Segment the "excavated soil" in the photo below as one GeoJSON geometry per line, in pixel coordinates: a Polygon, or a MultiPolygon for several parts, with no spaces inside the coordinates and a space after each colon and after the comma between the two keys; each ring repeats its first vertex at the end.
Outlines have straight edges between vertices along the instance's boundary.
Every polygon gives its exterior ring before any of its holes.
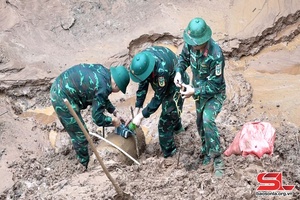
{"type": "MultiPolygon", "coordinates": [[[[108,67],[115,64],[128,64],[135,53],[150,45],[163,45],[169,47],[178,54],[182,47],[182,32],[191,18],[198,16],[202,16],[213,29],[213,36],[223,49],[226,57],[226,66],[227,98],[217,120],[222,146],[224,150],[229,146],[235,136],[246,122],[255,121],[268,121],[276,130],[276,136],[273,156],[265,155],[261,158],[236,156],[224,157],[225,173],[221,179],[213,177],[212,166],[202,167],[199,151],[202,144],[196,130],[194,101],[190,99],[185,101],[182,117],[184,126],[188,129],[180,136],[180,151],[173,157],[167,160],[162,157],[157,139],[157,126],[159,110],[142,124],[146,140],[146,148],[138,159],[140,165],[123,163],[108,155],[102,155],[103,160],[116,183],[126,194],[123,199],[300,199],[300,147],[299,143],[300,137],[300,46],[300,4],[297,0],[281,1],[204,1],[145,1],[132,0],[98,1],[45,1],[30,1],[0,0],[0,178],[0,200],[35,199],[53,200],[60,199],[120,199],[113,184],[107,177],[97,161],[90,162],[88,172],[84,170],[77,160],[69,138],[53,112],[49,99],[49,89],[54,78],[65,69],[80,62],[101,63],[108,67]],[[256,178],[259,172],[282,172],[284,185],[296,185],[291,194],[286,196],[257,196],[256,191],[259,184],[256,178]]],[[[130,106],[134,106],[137,85],[131,81],[127,94],[112,94],[110,98],[113,104],[120,110],[124,117],[130,117],[130,106]]],[[[89,109],[82,112],[88,128],[92,132],[99,132],[103,129],[92,123],[89,109]]],[[[114,134],[113,128],[105,128],[106,134],[114,134]]],[[[100,144],[100,139],[92,138],[96,146],[100,144]]],[[[150,89],[147,102],[153,93],[150,89]]]]}

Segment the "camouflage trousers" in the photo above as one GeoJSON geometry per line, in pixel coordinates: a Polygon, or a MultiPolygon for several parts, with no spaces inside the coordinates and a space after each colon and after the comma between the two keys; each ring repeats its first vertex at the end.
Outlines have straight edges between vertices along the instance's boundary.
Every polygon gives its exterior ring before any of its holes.
{"type": "Polygon", "coordinates": [[[168,95],[163,99],[162,106],[162,111],[159,120],[158,124],[159,140],[160,146],[162,150],[163,154],[165,158],[171,156],[176,153],[176,147],[174,137],[174,133],[175,133],[182,129],[181,116],[180,116],[182,111],[183,101],[179,92],[179,89],[176,89],[176,92],[168,95]]]}
{"type": "Polygon", "coordinates": [[[220,94],[210,99],[204,99],[200,98],[200,99],[196,101],[196,109],[197,117],[196,121],[198,132],[201,138],[202,145],[201,149],[201,153],[206,156],[213,158],[217,157],[221,155],[221,148],[220,144],[219,133],[215,120],[217,116],[220,112],[224,101],[226,97],[225,94],[220,94]]]}
{"type": "Polygon", "coordinates": [[[57,81],[53,83],[53,84],[50,91],[51,102],[60,121],[69,135],[71,139],[73,146],[75,150],[80,163],[86,167],[87,167],[89,160],[88,146],[88,142],[84,134],[81,130],[78,124],[75,119],[70,113],[67,107],[64,103],[64,98],[68,99],[74,110],[84,126],[86,127],[79,110],[77,105],[72,102],[72,99],[68,98],[61,89],[60,85],[59,85],[58,81],[57,81]]]}

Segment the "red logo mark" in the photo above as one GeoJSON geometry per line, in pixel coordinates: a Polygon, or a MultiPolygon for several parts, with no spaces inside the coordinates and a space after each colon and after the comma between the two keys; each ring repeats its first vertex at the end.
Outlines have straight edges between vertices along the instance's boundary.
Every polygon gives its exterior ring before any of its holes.
{"type": "Polygon", "coordinates": [[[282,185],[282,172],[269,172],[265,173],[261,173],[257,175],[257,181],[261,184],[257,189],[258,191],[262,191],[279,190],[285,190],[289,191],[294,189],[295,186],[293,185],[282,185]]]}

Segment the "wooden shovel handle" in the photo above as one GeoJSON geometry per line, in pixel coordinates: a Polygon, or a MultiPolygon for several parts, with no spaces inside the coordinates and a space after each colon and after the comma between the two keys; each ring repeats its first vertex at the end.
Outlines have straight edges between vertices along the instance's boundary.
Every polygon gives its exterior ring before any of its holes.
{"type": "Polygon", "coordinates": [[[65,104],[68,108],[71,114],[75,119],[85,136],[87,140],[91,146],[92,149],[103,170],[110,181],[111,181],[115,188],[117,193],[122,197],[125,195],[119,186],[110,174],[103,162],[90,137],[86,129],[83,125],[79,118],[75,112],[67,99],[64,99],[64,102],[65,104]]]}

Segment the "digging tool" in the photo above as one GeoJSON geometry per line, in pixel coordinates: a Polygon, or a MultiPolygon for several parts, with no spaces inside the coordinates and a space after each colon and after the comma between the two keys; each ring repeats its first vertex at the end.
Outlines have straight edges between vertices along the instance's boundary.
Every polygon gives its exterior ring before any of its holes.
{"type": "MultiPolygon", "coordinates": [[[[137,155],[138,159],[140,155],[139,149],[137,135],[135,134],[133,135],[135,142],[137,155]]],[[[134,114],[132,106],[129,108],[131,109],[132,119],[134,118],[134,114]]]]}
{"type": "Polygon", "coordinates": [[[123,198],[125,194],[117,184],[116,182],[110,174],[103,162],[94,145],[87,131],[84,127],[82,123],[79,119],[76,113],[75,112],[67,99],[64,99],[64,102],[65,104],[68,108],[71,114],[75,119],[79,126],[83,132],[86,138],[91,146],[92,149],[103,170],[108,178],[112,183],[115,188],[118,195],[123,198]]]}
{"type": "MultiPolygon", "coordinates": [[[[182,113],[182,112],[179,106],[178,107],[178,102],[181,96],[181,93],[179,92],[175,92],[175,95],[174,93],[173,99],[174,99],[177,111],[179,114],[180,117],[182,113]]],[[[177,148],[178,150],[177,165],[178,168],[180,159],[181,151],[181,142],[179,137],[180,136],[175,134],[174,136],[174,140],[176,138],[179,144],[175,144],[179,146],[177,148]]],[[[186,90],[186,88],[181,84],[180,83],[181,90],[186,90]]]]}
{"type": "Polygon", "coordinates": [[[102,130],[103,134],[102,133],[104,139],[105,137],[105,128],[106,127],[102,126],[102,130]]]}
{"type": "MultiPolygon", "coordinates": [[[[178,150],[179,148],[178,153],[177,162],[177,166],[178,168],[179,164],[182,148],[183,144],[181,137],[180,139],[180,135],[175,135],[176,138],[177,136],[177,140],[179,144],[178,143],[178,147],[179,145],[178,150]]],[[[185,128],[184,126],[184,131],[187,131],[189,127],[189,126],[188,124],[185,128]]]]}
{"type": "MultiPolygon", "coordinates": [[[[181,142],[180,138],[177,138],[178,140],[178,144],[179,142],[178,147],[179,145],[178,150],[178,154],[177,161],[177,165],[176,165],[178,169],[180,159],[181,149],[181,142]]],[[[176,137],[176,135],[174,136],[176,137]]],[[[179,137],[178,135],[177,137],[179,137]]]]}

